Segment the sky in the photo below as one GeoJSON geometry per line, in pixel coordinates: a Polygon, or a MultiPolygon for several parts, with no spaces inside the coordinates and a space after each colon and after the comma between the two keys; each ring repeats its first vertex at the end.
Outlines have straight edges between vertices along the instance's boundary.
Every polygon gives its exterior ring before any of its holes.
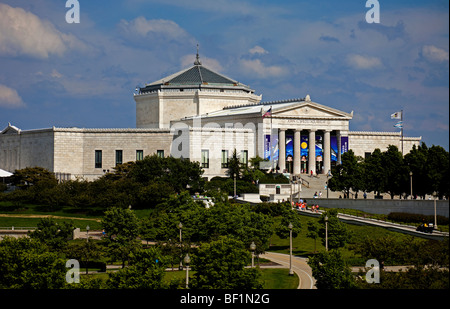
{"type": "Polygon", "coordinates": [[[116,128],[135,128],[135,104],[133,96],[136,86],[143,86],[193,65],[198,44],[203,65],[249,86],[266,101],[301,98],[309,94],[312,101],[354,114],[349,126],[351,131],[398,131],[390,115],[403,109],[404,136],[419,137],[429,146],[438,144],[449,151],[449,0],[378,0],[379,8],[379,23],[369,23],[365,15],[375,7],[366,7],[366,0],[333,1],[329,0],[304,1],[300,0],[131,0],[78,0],[80,23],[68,23],[65,16],[73,7],[66,7],[66,0],[0,0],[0,131],[10,123],[23,130],[53,127],[116,128]]]}

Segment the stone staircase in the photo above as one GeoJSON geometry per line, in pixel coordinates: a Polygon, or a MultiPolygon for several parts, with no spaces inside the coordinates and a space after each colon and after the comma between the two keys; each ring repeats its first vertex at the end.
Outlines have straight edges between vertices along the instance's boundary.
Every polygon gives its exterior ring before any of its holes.
{"type": "MultiPolygon", "coordinates": [[[[299,196],[306,198],[313,198],[316,192],[318,196],[321,191],[322,193],[321,198],[327,198],[327,191],[326,186],[327,180],[327,176],[322,174],[314,176],[310,176],[306,174],[301,174],[302,184],[302,190],[299,196]]],[[[339,191],[334,192],[328,189],[328,198],[339,198],[339,196],[343,197],[343,192],[339,191]]],[[[367,199],[373,199],[375,196],[375,192],[367,192],[367,199]]],[[[359,190],[358,195],[358,199],[363,199],[363,192],[359,190]]],[[[350,198],[353,199],[355,198],[355,192],[350,191],[350,198]]],[[[384,199],[390,199],[389,194],[382,194],[384,199]]]]}

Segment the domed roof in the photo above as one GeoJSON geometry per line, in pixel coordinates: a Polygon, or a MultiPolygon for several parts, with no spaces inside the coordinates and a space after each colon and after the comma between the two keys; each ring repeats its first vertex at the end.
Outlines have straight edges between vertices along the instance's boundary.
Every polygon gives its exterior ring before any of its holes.
{"type": "Polygon", "coordinates": [[[203,88],[232,89],[241,90],[252,93],[255,92],[246,85],[242,84],[237,81],[209,69],[202,65],[199,59],[198,53],[193,66],[149,84],[142,88],[140,88],[140,93],[151,92],[156,90],[169,89],[186,89],[184,88],[197,89],[203,88]]]}

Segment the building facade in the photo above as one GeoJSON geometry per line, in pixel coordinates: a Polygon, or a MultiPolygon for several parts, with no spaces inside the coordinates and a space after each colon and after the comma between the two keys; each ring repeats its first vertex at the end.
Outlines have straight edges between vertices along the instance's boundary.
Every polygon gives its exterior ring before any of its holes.
{"type": "Polygon", "coordinates": [[[148,155],[183,157],[200,163],[204,170],[204,177],[224,176],[228,168],[228,161],[235,149],[242,163],[246,164],[250,158],[257,156],[268,159],[265,168],[298,175],[302,173],[325,174],[341,160],[341,155],[351,149],[359,156],[365,156],[377,148],[383,151],[391,144],[408,153],[414,145],[420,145],[421,137],[404,137],[402,143],[400,133],[392,132],[353,132],[348,128],[354,112],[347,113],[312,101],[308,94],[305,98],[261,103],[262,96],[246,85],[208,69],[202,65],[198,56],[193,66],[138,89],[134,96],[136,104],[136,128],[124,129],[52,128],[33,130],[21,130],[10,123],[0,133],[0,168],[12,172],[26,167],[41,166],[55,173],[60,180],[81,178],[92,180],[113,169],[118,164],[142,159],[148,155]]]}

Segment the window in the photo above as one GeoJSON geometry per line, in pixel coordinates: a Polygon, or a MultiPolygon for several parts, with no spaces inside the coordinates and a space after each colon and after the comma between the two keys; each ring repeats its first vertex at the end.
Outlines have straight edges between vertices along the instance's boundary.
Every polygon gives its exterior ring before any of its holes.
{"type": "Polygon", "coordinates": [[[95,168],[102,168],[102,150],[95,150],[95,168]]]}
{"type": "Polygon", "coordinates": [[[202,168],[209,168],[209,150],[202,150],[201,157],[201,164],[202,168]]]}
{"type": "Polygon", "coordinates": [[[247,166],[248,164],[248,152],[247,150],[243,150],[242,149],[241,154],[240,160],[243,165],[247,166]]]}
{"type": "Polygon", "coordinates": [[[164,150],[157,150],[157,157],[162,158],[164,158],[164,150]]]}
{"type": "Polygon", "coordinates": [[[116,166],[123,163],[123,151],[121,150],[116,150],[116,166]]]}
{"type": "Polygon", "coordinates": [[[143,150],[136,150],[136,161],[138,161],[143,160],[144,154],[143,155],[143,150]]]}
{"type": "Polygon", "coordinates": [[[229,159],[228,156],[228,150],[222,150],[221,167],[224,168],[228,168],[229,159]]]}

